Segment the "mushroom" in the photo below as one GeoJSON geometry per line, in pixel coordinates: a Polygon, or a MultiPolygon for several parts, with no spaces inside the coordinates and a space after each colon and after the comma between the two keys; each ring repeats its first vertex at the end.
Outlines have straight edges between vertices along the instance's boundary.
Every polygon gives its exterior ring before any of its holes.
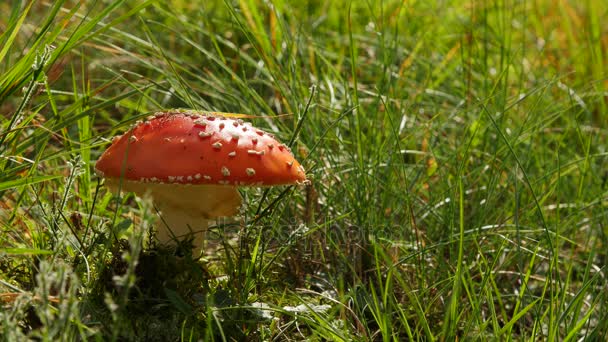
{"type": "Polygon", "coordinates": [[[265,186],[301,183],[306,181],[305,172],[286,145],[280,143],[271,135],[240,120],[215,115],[207,112],[176,111],[157,113],[143,122],[139,122],[123,135],[114,138],[111,144],[96,163],[96,172],[106,179],[105,183],[108,188],[134,192],[139,195],[149,193],[162,216],[163,228],[157,229],[156,237],[162,245],[185,239],[192,239],[193,246],[200,252],[209,220],[235,215],[241,203],[241,197],[236,187],[241,186],[265,186]]]}

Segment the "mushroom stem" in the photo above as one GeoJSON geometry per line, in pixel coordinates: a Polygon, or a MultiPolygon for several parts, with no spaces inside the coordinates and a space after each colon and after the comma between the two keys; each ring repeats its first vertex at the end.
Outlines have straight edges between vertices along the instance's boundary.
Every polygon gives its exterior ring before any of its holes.
{"type": "Polygon", "coordinates": [[[216,185],[208,185],[194,186],[181,184],[151,183],[145,183],[128,180],[107,179],[106,184],[110,189],[134,192],[140,196],[150,194],[155,204],[161,212],[162,219],[156,232],[156,236],[161,245],[172,243],[183,239],[194,233],[193,245],[196,249],[192,255],[197,257],[202,250],[203,242],[208,225],[208,221],[221,217],[228,217],[236,214],[241,203],[241,197],[236,187],[216,185]]]}
{"type": "Polygon", "coordinates": [[[156,237],[160,245],[177,245],[181,241],[188,239],[192,239],[192,245],[193,249],[192,253],[193,257],[198,257],[202,252],[207,229],[209,225],[209,220],[201,215],[195,216],[172,205],[168,205],[165,203],[157,203],[161,213],[161,221],[156,231],[156,237]]]}

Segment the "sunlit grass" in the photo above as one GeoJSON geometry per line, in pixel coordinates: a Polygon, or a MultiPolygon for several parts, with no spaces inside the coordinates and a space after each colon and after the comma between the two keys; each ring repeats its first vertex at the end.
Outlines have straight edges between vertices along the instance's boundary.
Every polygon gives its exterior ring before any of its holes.
{"type": "Polygon", "coordinates": [[[473,2],[314,2],[299,4],[245,0],[237,2],[155,2],[67,3],[0,4],[0,80],[0,306],[0,334],[11,340],[35,339],[184,340],[454,340],[469,339],[558,340],[606,340],[606,226],[608,195],[606,87],[608,6],[599,1],[473,2]],[[136,120],[168,107],[251,114],[253,123],[288,143],[308,171],[311,185],[285,188],[242,190],[245,201],[240,217],[218,222],[208,233],[207,253],[200,261],[155,248],[147,233],[157,225],[157,212],[149,199],[110,192],[93,170],[94,163],[114,135],[123,133],[136,120]]]}

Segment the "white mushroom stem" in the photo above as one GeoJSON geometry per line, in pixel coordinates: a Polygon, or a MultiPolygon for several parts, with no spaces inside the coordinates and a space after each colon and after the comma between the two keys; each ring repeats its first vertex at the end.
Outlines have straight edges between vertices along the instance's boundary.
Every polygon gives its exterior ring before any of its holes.
{"type": "Polygon", "coordinates": [[[161,245],[177,245],[182,240],[192,238],[193,256],[197,256],[201,254],[203,248],[207,230],[209,225],[209,219],[202,216],[193,216],[179,208],[161,202],[157,204],[161,212],[161,219],[156,230],[156,238],[161,245]]]}
{"type": "Polygon", "coordinates": [[[235,187],[220,185],[198,185],[146,183],[124,180],[120,183],[115,179],[106,179],[106,185],[112,189],[116,189],[120,186],[122,191],[131,191],[141,196],[147,193],[152,196],[154,202],[161,211],[162,219],[156,231],[156,237],[161,245],[177,244],[177,241],[193,236],[194,256],[198,256],[203,247],[205,235],[208,225],[208,221],[221,217],[235,216],[241,203],[241,196],[235,187]]]}

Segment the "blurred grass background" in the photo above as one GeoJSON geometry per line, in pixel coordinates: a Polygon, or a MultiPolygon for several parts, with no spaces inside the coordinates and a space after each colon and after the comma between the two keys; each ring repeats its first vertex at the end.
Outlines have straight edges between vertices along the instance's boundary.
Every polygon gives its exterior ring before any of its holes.
{"type": "Polygon", "coordinates": [[[607,340],[606,260],[608,199],[607,102],[608,4],[602,1],[539,0],[535,1],[227,1],[13,1],[0,3],[0,306],[0,335],[7,340],[41,339],[46,340],[385,340],[607,340]],[[148,248],[146,233],[156,224],[157,214],[149,200],[108,192],[92,166],[113,136],[123,132],[138,119],[168,107],[259,115],[252,122],[286,142],[295,137],[294,152],[309,173],[312,185],[292,188],[242,190],[245,200],[241,218],[212,227],[208,253],[199,261],[148,248]]]}

